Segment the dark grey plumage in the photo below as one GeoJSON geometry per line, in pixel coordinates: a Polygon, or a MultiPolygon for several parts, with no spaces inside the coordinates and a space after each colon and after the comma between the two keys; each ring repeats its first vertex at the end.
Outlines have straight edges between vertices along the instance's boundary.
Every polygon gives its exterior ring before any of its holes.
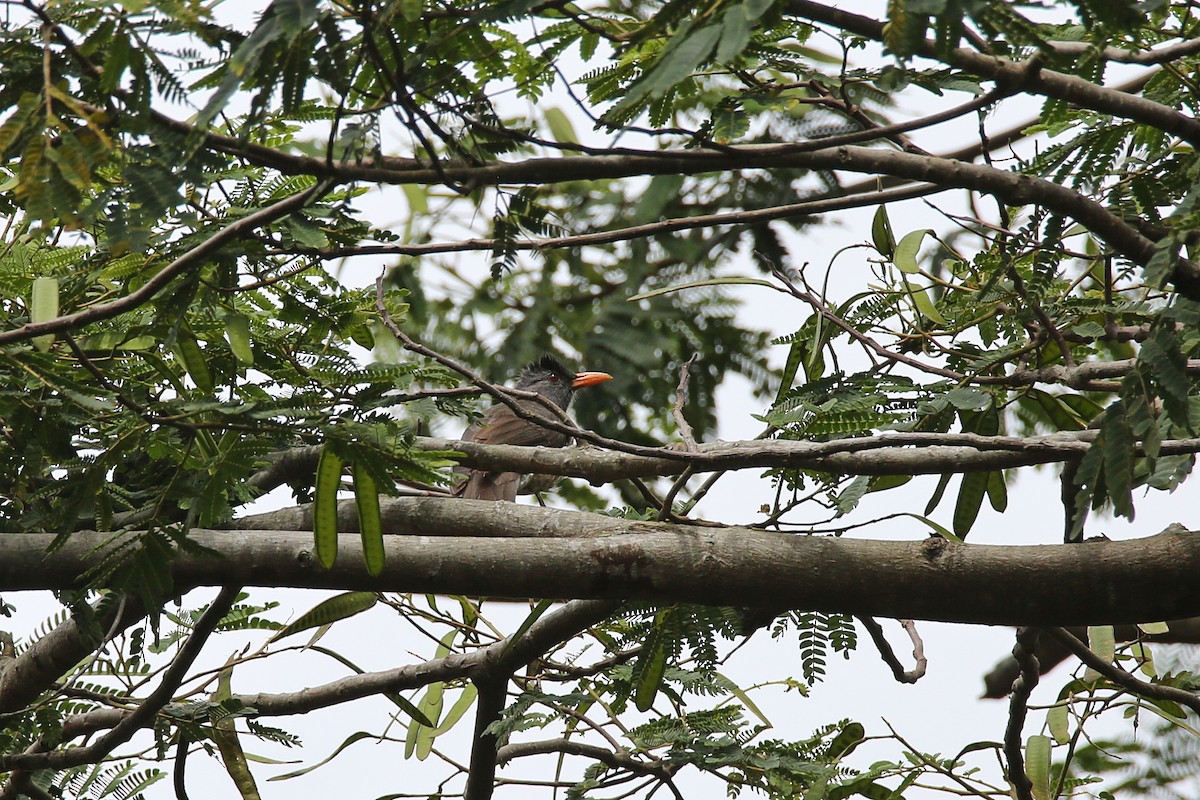
{"type": "MultiPolygon", "coordinates": [[[[571,437],[517,416],[506,404],[496,402],[477,425],[470,426],[461,438],[465,441],[487,444],[506,444],[524,446],[564,447],[571,437]]],[[[565,412],[569,405],[576,389],[610,379],[608,374],[591,372],[576,373],[568,369],[552,356],[545,355],[523,368],[514,388],[537,393],[565,412]]],[[[454,488],[454,495],[470,499],[515,501],[525,475],[514,472],[492,472],[457,468],[467,477],[454,488]]],[[[561,421],[552,411],[536,400],[523,399],[516,401],[522,410],[549,420],[561,421]]]]}

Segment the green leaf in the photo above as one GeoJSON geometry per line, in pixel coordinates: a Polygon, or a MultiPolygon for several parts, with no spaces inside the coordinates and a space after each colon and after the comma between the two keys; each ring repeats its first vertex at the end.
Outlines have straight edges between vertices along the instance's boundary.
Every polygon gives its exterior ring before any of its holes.
{"type": "Polygon", "coordinates": [[[917,256],[922,243],[925,236],[934,234],[933,229],[924,229],[911,232],[905,235],[895,247],[893,262],[901,272],[908,274],[919,274],[919,266],[917,262],[917,256]]]}
{"type": "Polygon", "coordinates": [[[175,345],[175,352],[188,374],[199,389],[206,392],[211,392],[214,387],[213,379],[203,352],[196,338],[188,329],[181,329],[175,345]]]}
{"type": "Polygon", "coordinates": [[[324,600],[275,633],[268,641],[274,641],[305,630],[329,625],[340,620],[354,616],[372,608],[379,601],[375,592],[346,592],[324,600]]]}
{"type": "Polygon", "coordinates": [[[266,780],[270,781],[283,781],[307,774],[331,762],[344,750],[353,744],[364,739],[378,740],[378,735],[362,731],[358,731],[349,736],[340,744],[334,750],[330,755],[318,762],[307,767],[285,774],[273,776],[266,780]]]}
{"type": "Polygon", "coordinates": [[[636,671],[635,705],[638,710],[645,712],[651,708],[664,678],[669,655],[667,624],[673,608],[659,610],[643,645],[636,671]]]}
{"type": "Polygon", "coordinates": [[[365,562],[369,575],[379,575],[383,570],[385,559],[385,549],[382,528],[379,495],[375,481],[366,467],[356,460],[352,465],[353,486],[360,533],[365,562]]]}
{"type": "MultiPolygon", "coordinates": [[[[45,322],[56,318],[59,314],[59,282],[57,278],[49,277],[38,277],[33,281],[30,308],[30,322],[34,324],[45,322]]],[[[55,338],[55,334],[46,334],[32,338],[33,345],[39,350],[44,352],[49,349],[55,338]]]]}
{"type": "Polygon", "coordinates": [[[1032,792],[1036,800],[1051,800],[1051,741],[1049,737],[1041,735],[1033,735],[1028,738],[1025,750],[1025,771],[1032,784],[1032,792]]]}
{"type": "Polygon", "coordinates": [[[1048,709],[1046,720],[1048,728],[1056,743],[1061,744],[1066,744],[1070,741],[1069,718],[1069,711],[1066,703],[1061,702],[1048,709]]]}
{"type": "Polygon", "coordinates": [[[313,523],[315,550],[319,563],[327,569],[332,568],[336,560],[338,545],[337,514],[337,493],[340,487],[343,463],[330,444],[326,443],[321,452],[316,471],[313,514],[313,523]]]}
{"type": "Polygon", "coordinates": [[[230,313],[225,316],[226,336],[235,357],[243,366],[252,366],[254,362],[254,357],[251,343],[249,319],[245,314],[237,313],[230,313]]]}
{"type": "Polygon", "coordinates": [[[961,543],[961,538],[942,526],[924,516],[911,513],[906,513],[906,515],[918,520],[929,526],[932,530],[948,540],[961,543]]]}
{"type": "Polygon", "coordinates": [[[423,10],[423,4],[422,0],[400,0],[400,10],[402,18],[409,23],[416,23],[420,21],[423,10]]]}
{"type": "Polygon", "coordinates": [[[696,30],[682,26],[668,43],[652,66],[628,90],[625,97],[611,108],[606,116],[620,115],[630,110],[646,99],[660,97],[682,80],[690,76],[699,65],[709,58],[722,35],[722,25],[709,25],[696,30]]]}
{"type": "Polygon", "coordinates": [[[1134,439],[1123,403],[1118,402],[1110,406],[1101,422],[1100,433],[1096,441],[1103,453],[1104,479],[1115,513],[1132,520],[1134,516],[1132,496],[1134,461],[1134,439]]]}
{"type": "Polygon", "coordinates": [[[988,473],[987,494],[992,508],[996,511],[1002,513],[1006,510],[1008,499],[1006,485],[1003,471],[997,470],[988,473]]]}
{"type": "MultiPolygon", "coordinates": [[[[1112,663],[1115,657],[1115,631],[1113,626],[1109,625],[1089,626],[1087,630],[1088,644],[1090,649],[1101,659],[1106,663],[1112,663]]],[[[1099,673],[1089,667],[1085,672],[1085,681],[1091,682],[1098,680],[1102,677],[1099,673]]]]}
{"type": "Polygon", "coordinates": [[[728,8],[723,17],[719,42],[714,59],[717,63],[724,64],[730,63],[743,51],[750,40],[751,34],[751,21],[748,17],[746,6],[739,4],[728,8]]]}
{"type": "Polygon", "coordinates": [[[923,316],[941,325],[945,325],[947,321],[937,309],[928,292],[929,290],[916,285],[905,279],[904,283],[915,308],[923,316]]]}
{"type": "Polygon", "coordinates": [[[924,514],[928,515],[932,513],[940,503],[946,489],[952,477],[952,473],[945,473],[940,476],[939,481],[924,510],[924,514]]]}
{"type": "MultiPolygon", "coordinates": [[[[436,681],[428,686],[418,708],[424,715],[436,725],[441,716],[444,703],[444,694],[445,686],[444,682],[436,681]]],[[[418,761],[424,761],[431,753],[434,741],[437,735],[436,728],[424,725],[414,724],[410,726],[410,731],[417,730],[411,753],[406,739],[405,757],[415,754],[418,761]]]]}
{"type": "Polygon", "coordinates": [[[983,472],[976,472],[963,474],[953,518],[953,529],[956,535],[965,539],[976,519],[986,493],[989,481],[989,473],[983,472]]]}
{"type": "Polygon", "coordinates": [[[853,722],[846,725],[830,743],[826,751],[825,758],[839,760],[849,755],[865,738],[865,728],[859,723],[853,722]]]}
{"type": "Polygon", "coordinates": [[[751,699],[745,691],[722,675],[721,677],[728,681],[728,689],[743,705],[748,710],[753,714],[768,728],[774,727],[772,723],[751,699]]]}
{"type": "Polygon", "coordinates": [[[952,406],[960,410],[975,411],[981,411],[989,407],[992,402],[992,397],[989,393],[970,387],[958,387],[947,392],[945,396],[952,406]]]}
{"type": "Polygon", "coordinates": [[[1169,632],[1169,627],[1167,622],[1146,622],[1144,623],[1138,623],[1137,627],[1148,635],[1162,635],[1169,632]]]}
{"type": "Polygon", "coordinates": [[[508,643],[504,649],[500,659],[503,659],[520,640],[532,625],[553,606],[554,601],[550,600],[540,600],[526,617],[518,628],[509,638],[508,643]]]}
{"type": "Polygon", "coordinates": [[[701,280],[653,290],[635,295],[627,298],[627,302],[632,302],[655,297],[687,289],[707,286],[728,285],[756,285],[776,288],[774,284],[764,279],[733,276],[701,280]]]}
{"type": "Polygon", "coordinates": [[[448,713],[436,727],[433,732],[434,738],[451,730],[473,704],[477,698],[478,690],[474,683],[467,683],[459,697],[448,713]]]}
{"type": "Polygon", "coordinates": [[[573,143],[579,142],[578,137],[573,125],[564,111],[555,105],[544,110],[544,117],[551,133],[556,142],[573,143]]]}
{"type": "Polygon", "coordinates": [[[429,209],[428,202],[428,196],[426,187],[414,184],[403,184],[401,187],[408,202],[410,211],[416,215],[427,214],[429,209]]]}
{"type": "Polygon", "coordinates": [[[877,207],[872,224],[872,239],[875,249],[886,259],[893,260],[896,252],[896,242],[893,231],[886,209],[886,204],[882,204],[877,207]]]}

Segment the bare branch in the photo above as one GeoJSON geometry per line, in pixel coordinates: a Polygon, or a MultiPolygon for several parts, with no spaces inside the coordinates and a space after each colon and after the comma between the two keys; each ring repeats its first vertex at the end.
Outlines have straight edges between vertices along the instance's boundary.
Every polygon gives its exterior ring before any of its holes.
{"type": "Polygon", "coordinates": [[[866,628],[884,661],[892,671],[895,678],[898,682],[911,684],[916,682],[926,674],[927,660],[924,655],[923,643],[912,620],[899,620],[902,626],[908,634],[914,647],[913,653],[915,661],[914,669],[906,671],[896,656],[879,623],[871,617],[855,617],[866,628]]]}
{"type": "Polygon", "coordinates": [[[1042,631],[1069,650],[1085,664],[1113,683],[1134,694],[1150,698],[1171,701],[1189,708],[1196,713],[1200,713],[1200,697],[1195,693],[1170,686],[1143,681],[1127,671],[1101,658],[1071,632],[1060,627],[1055,627],[1042,631]]]}

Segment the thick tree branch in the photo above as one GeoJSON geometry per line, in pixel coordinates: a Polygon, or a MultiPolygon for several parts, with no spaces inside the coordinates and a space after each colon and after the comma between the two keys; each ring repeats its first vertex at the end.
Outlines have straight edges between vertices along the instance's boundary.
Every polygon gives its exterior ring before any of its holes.
{"type": "MultiPolygon", "coordinates": [[[[106,633],[123,631],[145,617],[145,608],[136,598],[127,595],[123,602],[114,597],[107,598],[92,609],[93,618],[82,621],[78,615],[74,615],[40,638],[14,658],[5,662],[0,673],[0,714],[19,712],[33,702],[44,691],[74,667],[99,645],[106,633]]],[[[39,559],[26,566],[36,571],[39,559]]]]}
{"type": "Polygon", "coordinates": [[[16,755],[0,755],[0,770],[53,768],[60,769],[98,761],[106,756],[116,747],[127,741],[141,728],[151,724],[158,713],[170,700],[219,622],[231,608],[240,591],[240,587],[225,586],[198,620],[184,645],[163,674],[157,687],[131,712],[106,733],[87,746],[44,753],[31,753],[16,755]]]}
{"type": "MultiPolygon", "coordinates": [[[[478,469],[497,469],[578,477],[599,485],[620,479],[678,475],[689,468],[696,473],[767,467],[819,470],[844,475],[910,475],[989,471],[1070,461],[1084,455],[1099,432],[1088,430],[1026,437],[990,436],[968,433],[895,432],[823,442],[774,439],[698,443],[695,451],[643,448],[654,455],[647,456],[585,448],[546,448],[483,444],[431,437],[413,437],[413,447],[428,451],[463,453],[459,463],[478,469]]],[[[258,489],[268,491],[299,475],[311,478],[320,448],[306,447],[290,451],[251,480],[258,489]]],[[[1200,438],[1162,441],[1162,455],[1200,453],[1200,438]]],[[[298,511],[284,510],[263,517],[269,527],[287,528],[293,525],[279,523],[298,511]]]]}
{"type": "MultiPolygon", "coordinates": [[[[173,566],[177,585],[222,585],[232,581],[248,585],[463,594],[518,598],[637,600],[729,606],[763,605],[863,615],[969,623],[1049,626],[1122,623],[1200,616],[1200,535],[1176,528],[1139,540],[1034,546],[969,545],[931,537],[922,541],[880,541],[794,535],[739,527],[717,528],[625,520],[600,515],[448,498],[405,498],[408,525],[385,536],[386,563],[380,576],[367,574],[358,535],[339,536],[340,557],[329,571],[316,564],[310,532],[193,530],[190,538],[220,555],[178,554],[173,566]]],[[[0,562],[0,590],[73,587],[109,536],[82,532],[53,554],[45,554],[53,534],[15,534],[5,537],[5,556],[0,562]]]]}
{"type": "MultiPolygon", "coordinates": [[[[699,443],[695,452],[675,451],[662,458],[600,451],[592,448],[528,448],[516,446],[486,445],[434,438],[417,438],[414,444],[432,450],[463,452],[462,463],[477,469],[513,468],[523,472],[566,475],[604,484],[620,478],[678,475],[686,468],[702,472],[764,467],[820,470],[845,475],[910,475],[986,471],[1067,461],[1085,454],[1098,431],[1090,430],[1028,437],[994,437],[965,433],[951,434],[901,432],[824,442],[789,440],[763,440],[699,443]]],[[[1162,455],[1200,453],[1200,439],[1164,440],[1162,455]]]]}

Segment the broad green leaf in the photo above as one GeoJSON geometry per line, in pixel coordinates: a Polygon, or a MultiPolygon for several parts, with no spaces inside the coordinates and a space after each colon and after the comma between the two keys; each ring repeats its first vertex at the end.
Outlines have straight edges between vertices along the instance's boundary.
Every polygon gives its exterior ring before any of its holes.
{"type": "Polygon", "coordinates": [[[721,27],[720,38],[714,59],[717,63],[724,64],[732,62],[743,51],[750,40],[751,32],[751,21],[748,17],[746,6],[737,4],[729,7],[724,14],[721,27]]]}
{"type": "Polygon", "coordinates": [[[503,659],[511,650],[523,637],[530,627],[553,606],[554,601],[550,600],[541,600],[536,605],[526,617],[516,631],[509,638],[508,642],[503,651],[501,658],[503,659]]]}
{"type": "Polygon", "coordinates": [[[423,4],[422,0],[400,0],[400,10],[402,18],[409,23],[416,23],[420,21],[423,10],[423,4]]]}
{"type": "Polygon", "coordinates": [[[881,255],[890,260],[894,259],[896,250],[896,242],[893,231],[886,209],[886,204],[882,204],[877,207],[872,224],[872,239],[874,247],[881,255]]]}
{"type": "MultiPolygon", "coordinates": [[[[426,717],[436,724],[440,718],[444,703],[444,696],[445,684],[440,681],[429,684],[422,700],[418,705],[418,709],[422,711],[426,717]]],[[[406,758],[414,753],[418,761],[423,761],[430,755],[436,735],[436,728],[413,723],[410,727],[410,731],[416,730],[416,735],[411,754],[406,741],[406,758]]]]}
{"type": "Polygon", "coordinates": [[[478,690],[474,683],[467,683],[463,689],[454,705],[433,731],[433,736],[436,737],[449,731],[473,705],[478,695],[478,690]]]}
{"type": "Polygon", "coordinates": [[[992,508],[996,511],[1002,513],[1006,510],[1008,501],[1007,489],[1003,471],[997,470],[988,473],[987,494],[992,508]]]}
{"type": "Polygon", "coordinates": [[[659,611],[643,645],[636,670],[635,705],[640,711],[646,712],[653,706],[654,700],[664,678],[669,655],[667,625],[672,609],[668,608],[659,611]]]}
{"type": "Polygon", "coordinates": [[[906,515],[918,520],[929,526],[935,532],[948,540],[961,543],[961,538],[942,526],[924,516],[910,513],[906,515]]]}
{"type": "Polygon", "coordinates": [[[1169,632],[1169,627],[1167,622],[1147,622],[1145,623],[1138,623],[1138,628],[1148,635],[1161,635],[1169,632]]]}
{"type": "Polygon", "coordinates": [[[920,271],[917,259],[918,252],[925,236],[934,234],[933,229],[923,229],[909,232],[896,244],[894,253],[893,262],[901,272],[908,274],[916,274],[920,271]]]}
{"type": "Polygon", "coordinates": [[[952,477],[951,473],[946,473],[940,476],[939,481],[924,510],[924,514],[928,515],[932,513],[940,503],[945,491],[949,484],[952,477]]]}
{"type": "MultiPolygon", "coordinates": [[[[33,281],[30,308],[30,322],[35,324],[49,321],[56,318],[59,314],[59,282],[57,278],[49,277],[38,277],[33,281]]],[[[32,338],[33,345],[38,349],[44,352],[49,349],[55,338],[55,334],[46,334],[32,338]]]]}
{"type": "Polygon", "coordinates": [[[225,316],[226,336],[233,354],[243,366],[253,366],[254,358],[251,342],[249,319],[245,314],[237,313],[230,313],[225,316]]]}
{"type": "Polygon", "coordinates": [[[929,294],[929,290],[914,284],[905,279],[905,285],[916,309],[920,314],[938,324],[945,325],[946,320],[937,309],[929,294]]]}
{"type": "Polygon", "coordinates": [[[992,397],[989,393],[970,387],[958,387],[947,392],[945,396],[952,406],[960,410],[981,411],[988,407],[992,404],[992,397]]]}
{"type": "Polygon", "coordinates": [[[564,111],[556,106],[552,106],[544,110],[544,117],[551,133],[556,142],[575,143],[579,141],[573,125],[564,111]]]}
{"type": "Polygon", "coordinates": [[[410,211],[414,214],[421,215],[428,213],[429,209],[428,202],[428,196],[426,187],[414,184],[403,184],[401,187],[404,193],[408,203],[410,211]]]}
{"type": "Polygon", "coordinates": [[[184,328],[180,333],[175,345],[175,352],[188,374],[199,389],[206,392],[211,392],[214,387],[213,381],[204,352],[199,346],[197,338],[184,328]]]}
{"type": "Polygon", "coordinates": [[[1048,728],[1056,743],[1061,744],[1066,744],[1070,741],[1069,718],[1069,710],[1066,703],[1060,702],[1050,708],[1046,718],[1048,728]]]}
{"type": "MultiPolygon", "coordinates": [[[[212,719],[212,737],[217,746],[226,770],[244,800],[257,800],[260,796],[253,775],[248,766],[247,760],[236,729],[235,716],[227,715],[218,719],[212,719]]],[[[227,667],[220,672],[218,678],[218,689],[214,696],[218,701],[227,700],[231,694],[231,668],[227,667]]]]}
{"type": "Polygon", "coordinates": [[[682,80],[690,76],[699,65],[709,58],[721,37],[722,25],[713,24],[694,30],[689,26],[681,26],[663,50],[658,59],[627,91],[625,96],[607,113],[619,115],[643,102],[647,98],[660,97],[682,80]]]}
{"type": "Polygon", "coordinates": [[[340,487],[343,463],[330,444],[326,443],[321,452],[316,472],[313,513],[313,524],[315,548],[319,563],[327,569],[332,568],[337,556],[338,542],[337,517],[337,493],[340,487]]]}
{"type": "Polygon", "coordinates": [[[743,706],[757,717],[768,728],[774,727],[772,723],[751,699],[747,693],[731,681],[729,681],[729,691],[741,702],[743,706]]]}
{"type": "Polygon", "coordinates": [[[1132,520],[1134,516],[1132,497],[1134,461],[1134,439],[1123,403],[1118,402],[1109,407],[1103,418],[1096,443],[1101,449],[1103,456],[1104,479],[1115,513],[1132,520]]]}
{"type": "MultiPolygon", "coordinates": [[[[1111,664],[1115,657],[1115,632],[1113,626],[1108,625],[1090,626],[1087,629],[1088,644],[1090,649],[1101,659],[1106,663],[1111,664]]],[[[1098,681],[1102,676],[1090,667],[1085,670],[1085,681],[1098,681]]]]}
{"type": "Polygon", "coordinates": [[[330,755],[318,762],[307,767],[288,773],[271,777],[266,780],[271,781],[283,781],[307,774],[331,762],[344,750],[353,744],[364,739],[376,741],[379,739],[378,735],[359,730],[348,737],[334,749],[330,755]]]}
{"type": "Polygon", "coordinates": [[[368,469],[357,460],[351,465],[356,508],[365,563],[369,574],[378,575],[382,572],[385,561],[385,550],[382,529],[379,495],[375,481],[368,469]]]}
{"type": "Polygon", "coordinates": [[[1032,792],[1036,800],[1051,800],[1051,752],[1052,744],[1049,737],[1041,735],[1028,736],[1025,752],[1025,770],[1032,784],[1032,792]]]}
{"type": "Polygon", "coordinates": [[[830,742],[826,752],[826,757],[839,760],[849,755],[865,738],[865,729],[860,723],[852,722],[844,727],[834,739],[830,742]]]}
{"type": "Polygon", "coordinates": [[[372,608],[379,601],[375,592],[347,592],[324,600],[275,633],[269,641],[275,641],[298,632],[321,626],[326,626],[334,622],[354,616],[372,608]]]}
{"type": "Polygon", "coordinates": [[[961,483],[953,518],[953,529],[956,535],[964,539],[975,522],[989,483],[989,473],[983,472],[964,473],[961,483]]]}
{"type": "Polygon", "coordinates": [[[1138,663],[1138,669],[1148,677],[1153,678],[1157,677],[1157,671],[1153,659],[1152,651],[1148,644],[1142,641],[1138,641],[1130,644],[1130,652],[1138,663]]]}

